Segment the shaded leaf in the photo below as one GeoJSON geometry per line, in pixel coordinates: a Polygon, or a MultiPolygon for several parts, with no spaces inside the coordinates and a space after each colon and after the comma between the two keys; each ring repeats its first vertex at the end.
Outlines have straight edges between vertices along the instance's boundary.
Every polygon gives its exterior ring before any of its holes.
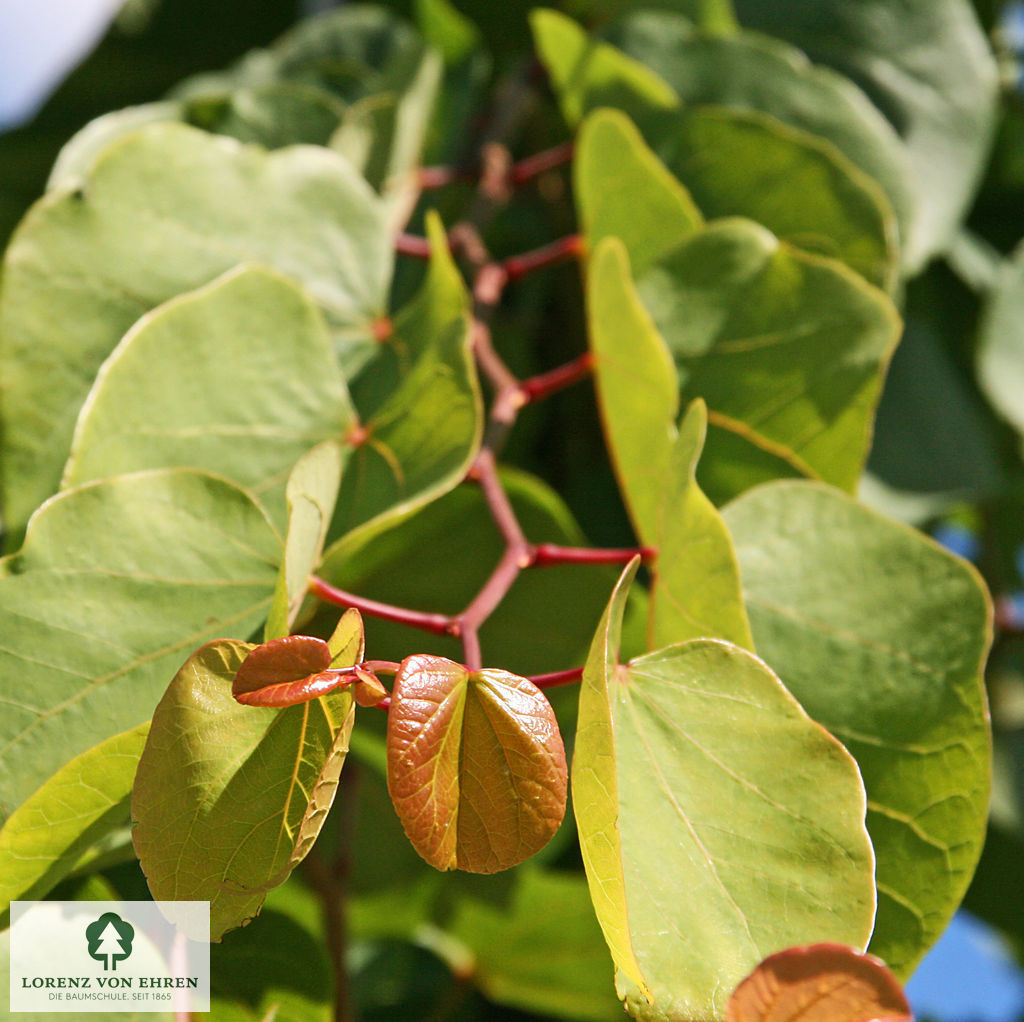
{"type": "Polygon", "coordinates": [[[741,215],[759,223],[796,248],[841,260],[871,283],[888,290],[894,286],[897,272],[895,224],[884,195],[876,185],[830,144],[762,113],[713,107],[696,107],[672,113],[647,116],[640,124],[651,147],[672,173],[684,184],[707,220],[741,215]]]}
{"type": "Polygon", "coordinates": [[[353,718],[352,696],[346,691],[280,710],[241,706],[231,695],[232,681],[253,645],[233,640],[215,640],[198,649],[180,669],[157,707],[132,794],[133,840],[152,895],[156,900],[209,900],[213,940],[257,915],[269,889],[281,884],[311,848],[331,806],[347,749],[353,718]]]}
{"type": "Polygon", "coordinates": [[[982,172],[993,134],[999,77],[994,57],[969,0],[861,0],[853,5],[843,0],[822,0],[810,7],[801,0],[782,0],[768,5],[758,0],[734,0],[741,23],[790,41],[818,62],[831,66],[856,81],[889,119],[905,143],[913,173],[918,210],[904,259],[911,268],[921,268],[929,256],[944,248],[970,204],[982,172]]]}
{"type": "Polygon", "coordinates": [[[327,145],[345,114],[345,105],[325,91],[314,86],[290,82],[266,82],[227,92],[192,96],[184,105],[183,120],[206,131],[235,138],[242,142],[258,144],[270,149],[299,144],[327,145]]]}
{"type": "Polygon", "coordinates": [[[126,824],[129,818],[128,803],[136,768],[149,728],[148,722],[104,741],[77,756],[61,768],[10,815],[0,830],[0,917],[7,913],[11,900],[40,900],[72,870],[91,845],[114,829],[126,824]]]}
{"type": "Polygon", "coordinates": [[[891,301],[840,264],[794,250],[755,224],[733,220],[712,224],[668,253],[637,282],[638,294],[675,359],[683,403],[700,396],[708,405],[710,422],[800,471],[851,490],[858,481],[870,445],[870,430],[885,367],[899,337],[900,321],[891,301]]]}
{"type": "Polygon", "coordinates": [[[15,233],[4,264],[0,312],[0,367],[5,383],[2,477],[6,520],[13,535],[19,534],[30,511],[55,489],[77,414],[99,366],[138,317],[170,298],[204,284],[243,261],[261,260],[302,283],[325,313],[341,358],[363,358],[374,346],[372,324],[383,312],[394,257],[382,208],[365,182],[344,159],[322,148],[296,147],[269,153],[176,124],[156,124],[120,139],[100,154],[84,187],[53,190],[40,200],[15,233]]]}
{"type": "Polygon", "coordinates": [[[573,801],[591,896],[618,971],[617,986],[631,1013],[641,1019],[721,1017],[728,992],[762,957],[798,942],[829,940],[863,946],[871,931],[875,905],[873,857],[864,824],[865,797],[856,764],[837,741],[808,717],[764,663],[742,649],[717,640],[690,641],[620,664],[618,648],[622,614],[635,563],[625,571],[598,630],[584,674],[573,764],[573,801]]]}
{"type": "Polygon", "coordinates": [[[71,486],[145,468],[188,466],[223,476],[254,492],[283,526],[283,485],[293,465],[314,443],[344,434],[357,423],[321,314],[307,296],[289,280],[259,267],[238,268],[201,289],[173,299],[142,318],[127,334],[103,366],[79,416],[62,485],[71,486]]]}
{"type": "MultiPolygon", "coordinates": [[[[326,554],[318,574],[334,585],[377,600],[426,611],[454,614],[464,609],[484,583],[503,552],[503,544],[490,519],[479,486],[467,483],[422,508],[418,512],[370,537],[357,532],[339,541],[326,554]]],[[[607,590],[615,582],[616,570],[607,566],[573,564],[523,572],[480,632],[485,657],[523,676],[574,667],[581,665],[607,590]],[[551,610],[559,607],[558,628],[552,628],[551,610]]],[[[529,541],[581,546],[587,542],[560,497],[543,482],[520,471],[505,469],[500,476],[529,541]]],[[[454,638],[435,636],[389,622],[367,618],[366,627],[374,657],[399,661],[413,650],[460,658],[462,646],[454,638]]],[[[643,649],[642,621],[636,620],[630,649],[643,649]]]]}
{"type": "Polygon", "coordinates": [[[0,720],[0,804],[7,815],[72,758],[149,718],[184,652],[216,634],[250,635],[262,622],[272,597],[281,541],[250,495],[223,480],[187,470],[168,470],[120,477],[65,492],[51,500],[34,516],[22,551],[0,561],[0,614],[7,624],[0,659],[0,697],[7,708],[0,720]]]}
{"type": "Polygon", "coordinates": [[[796,1022],[912,1022],[913,1017],[905,996],[898,983],[880,960],[851,948],[833,944],[790,948],[768,957],[737,987],[729,1001],[726,1022],[764,1022],[782,1018],[796,1022]]]}
{"type": "Polygon", "coordinates": [[[564,814],[567,784],[565,755],[557,722],[546,698],[531,682],[502,670],[488,669],[473,672],[443,657],[420,655],[405,658],[395,678],[388,722],[388,788],[406,833],[417,851],[435,868],[490,873],[514,866],[541,849],[557,830],[564,814]]]}
{"type": "Polygon", "coordinates": [[[760,111],[831,143],[883,188],[898,217],[901,238],[906,237],[912,225],[915,205],[909,162],[903,144],[894,129],[856,84],[828,68],[810,64],[804,54],[780,40],[756,33],[710,34],[697,30],[689,20],[674,11],[642,10],[630,14],[610,30],[609,40],[663,77],[685,104],[722,106],[760,111]]]}
{"type": "Polygon", "coordinates": [[[514,884],[506,898],[474,897],[472,889],[459,892],[442,922],[442,939],[456,942],[472,960],[474,984],[492,1001],[527,1011],[565,1017],[581,1022],[619,1022],[623,1017],[622,1007],[615,996],[610,973],[607,949],[596,921],[585,879],[577,873],[537,869],[531,864],[516,871],[514,884]]]}
{"type": "Polygon", "coordinates": [[[616,110],[597,110],[585,120],[578,133],[574,161],[575,196],[587,244],[593,251],[604,237],[611,235],[622,239],[635,273],[639,275],[655,260],[703,224],[703,218],[685,188],[675,179],[647,146],[639,132],[628,118],[616,110]]]}
{"type": "Polygon", "coordinates": [[[748,648],[753,645],[741,597],[739,575],[731,540],[718,514],[694,480],[706,428],[704,405],[698,399],[676,425],[679,410],[679,390],[671,355],[636,295],[625,250],[619,241],[608,239],[599,244],[587,269],[588,321],[599,403],[608,444],[623,496],[641,543],[655,549],[648,635],[648,649],[697,637],[722,637],[748,648]]]}
{"type": "Polygon", "coordinates": [[[703,106],[682,109],[678,96],[658,77],[611,45],[591,39],[578,25],[563,16],[541,10],[534,18],[539,50],[571,126],[588,111],[602,105],[620,108],[637,123],[651,148],[688,191],[702,214],[709,219],[730,216],[747,216],[799,248],[839,258],[875,284],[889,288],[896,277],[895,224],[883,191],[831,144],[760,112],[703,106]]]}
{"type": "Polygon", "coordinates": [[[991,752],[987,705],[981,672],[991,636],[991,606],[975,570],[915,531],[886,519],[841,494],[813,484],[790,482],[765,485],[739,498],[723,514],[736,542],[748,611],[757,647],[809,712],[845,743],[858,762],[869,798],[868,826],[876,852],[879,912],[870,948],[904,978],[939,936],[965,892],[982,847],[991,780],[991,752]]]}

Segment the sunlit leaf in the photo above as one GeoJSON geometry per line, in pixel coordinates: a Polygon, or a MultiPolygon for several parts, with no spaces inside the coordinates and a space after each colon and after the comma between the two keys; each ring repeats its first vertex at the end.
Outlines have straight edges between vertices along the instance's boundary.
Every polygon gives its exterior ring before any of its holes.
{"type": "Polygon", "coordinates": [[[716,640],[693,640],[620,664],[618,651],[622,612],[635,563],[625,573],[599,626],[584,674],[573,764],[573,801],[592,900],[618,971],[617,986],[631,1013],[639,1019],[720,1018],[730,989],[764,956],[801,941],[835,941],[863,947],[871,931],[875,905],[873,856],[864,825],[865,797],[856,764],[840,744],[806,714],[762,661],[734,645],[716,640]]]}
{"type": "Polygon", "coordinates": [[[735,540],[756,647],[810,714],[843,741],[858,761],[868,795],[868,826],[876,852],[879,911],[870,949],[884,959],[898,976],[905,977],[939,936],[966,891],[983,843],[991,778],[990,727],[981,670],[991,636],[990,603],[974,569],[913,530],[886,519],[834,490],[808,483],[786,482],[759,487],[730,505],[723,514],[735,540]]]}
{"type": "Polygon", "coordinates": [[[420,655],[405,658],[395,679],[388,724],[388,786],[409,840],[428,863],[443,871],[456,868],[487,874],[511,867],[535,853],[549,841],[564,816],[567,782],[565,755],[557,722],[545,696],[529,681],[498,669],[473,671],[442,657],[420,655]]]}
{"type": "Polygon", "coordinates": [[[899,337],[900,320],[889,299],[838,263],[796,251],[753,223],[731,220],[710,225],[662,257],[637,283],[638,294],[675,359],[683,403],[700,396],[707,404],[711,423],[790,465],[796,471],[853,490],[864,466],[870,441],[870,430],[885,367],[899,337]]]}
{"type": "Polygon", "coordinates": [[[575,194],[587,243],[593,251],[604,237],[615,236],[623,241],[635,274],[639,275],[657,258],[703,224],[703,218],[686,190],[653,154],[632,122],[618,111],[603,109],[589,115],[578,133],[574,163],[575,194]]]}
{"type": "Polygon", "coordinates": [[[685,104],[722,106],[760,111],[801,130],[831,142],[861,170],[882,186],[899,219],[901,238],[908,236],[916,205],[907,153],[895,130],[855,83],[828,68],[810,64],[802,52],[778,39],[752,32],[713,34],[697,30],[688,19],[670,10],[641,10],[632,13],[609,29],[609,40],[662,76],[685,104]]]}
{"type": "Polygon", "coordinates": [[[12,813],[0,830],[0,917],[14,900],[37,900],[43,897],[72,870],[89,846],[112,830],[129,822],[128,805],[132,783],[149,727],[148,722],[104,741],[76,757],[60,769],[12,813]]]}
{"type": "Polygon", "coordinates": [[[710,106],[681,107],[679,98],[661,79],[611,45],[590,38],[580,26],[561,15],[541,10],[533,18],[539,49],[570,125],[575,125],[585,113],[599,106],[617,107],[632,118],[657,156],[687,189],[700,212],[708,219],[739,215],[754,220],[797,247],[841,259],[874,284],[886,288],[893,286],[897,271],[895,222],[883,191],[830,143],[761,112],[710,106]]]}
{"type": "Polygon", "coordinates": [[[906,262],[917,269],[948,243],[955,227],[969,207],[989,152],[995,120],[999,76],[995,59],[970,0],[857,0],[819,0],[811,6],[802,0],[734,0],[742,24],[788,40],[818,62],[833,67],[856,81],[889,119],[903,140],[915,179],[914,193],[919,209],[907,245],[906,262]]]}
{"type": "Polygon", "coordinates": [[[194,467],[228,478],[255,493],[283,526],[285,479],[299,457],[319,441],[342,436],[357,423],[321,314],[306,295],[289,280],[260,267],[237,268],[208,286],[174,299],[145,316],[127,334],[104,365],[80,415],[62,485],[71,486],[145,468],[194,467]]]}
{"type": "Polygon", "coordinates": [[[261,624],[270,604],[281,551],[280,539],[248,493],[220,479],[183,469],[127,475],[68,491],[48,502],[33,518],[22,552],[0,561],[0,616],[5,622],[3,648],[0,652],[0,697],[7,708],[0,718],[0,806],[9,814],[67,762],[111,737],[147,721],[186,652],[217,634],[249,635],[261,624]]]}
{"type": "Polygon", "coordinates": [[[602,106],[616,107],[629,113],[650,108],[670,109],[677,105],[678,99],[672,89],[656,74],[612,46],[587,36],[576,23],[557,11],[542,8],[532,11],[530,21],[538,54],[550,76],[566,121],[574,126],[590,111],[602,106]]]}
{"type": "Polygon", "coordinates": [[[177,124],[155,124],[122,138],[101,152],[84,185],[55,189],[40,200],[16,232],[6,256],[0,308],[0,370],[4,378],[2,479],[7,527],[18,536],[30,511],[55,489],[77,415],[94,375],[128,328],[145,313],[170,298],[200,286],[244,261],[261,261],[300,282],[325,312],[336,349],[343,359],[364,356],[375,347],[373,324],[384,312],[394,254],[383,211],[370,188],[344,158],[318,147],[293,147],[270,153],[177,124]]]}
{"type": "Polygon", "coordinates": [[[697,485],[694,472],[705,440],[706,411],[698,399],[679,420],[679,389],[671,354],[636,294],[624,248],[616,239],[600,243],[589,264],[587,284],[589,329],[597,391],[610,452],[623,495],[641,542],[655,550],[648,634],[648,649],[697,637],[722,637],[750,649],[753,643],[742,602],[738,570],[731,540],[717,512],[697,485]]]}
{"type": "Polygon", "coordinates": [[[735,989],[728,1005],[725,1022],[770,1022],[781,1019],[804,1022],[912,1022],[913,1016],[899,984],[881,961],[854,949],[834,944],[819,944],[787,949],[768,957],[735,989]]]}
{"type": "Polygon", "coordinates": [[[330,809],[347,749],[354,713],[351,695],[344,691],[282,710],[242,706],[232,697],[232,681],[253,645],[233,640],[215,640],[196,651],[178,672],[156,710],[132,794],[133,841],[152,894],[156,900],[208,900],[211,904],[211,935],[214,940],[257,915],[268,891],[282,883],[310,849],[330,809]]]}

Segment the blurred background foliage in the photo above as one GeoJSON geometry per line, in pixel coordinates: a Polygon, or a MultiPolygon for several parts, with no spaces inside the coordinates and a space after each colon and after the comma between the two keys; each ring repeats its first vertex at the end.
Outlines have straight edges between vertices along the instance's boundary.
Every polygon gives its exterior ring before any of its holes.
{"type": "MultiPolygon", "coordinates": [[[[994,136],[970,210],[946,250],[905,283],[898,299],[907,325],[880,407],[864,500],[920,527],[980,566],[997,600],[998,633],[988,674],[996,742],[996,779],[989,838],[965,907],[996,930],[1024,963],[1024,464],[1020,434],[1024,429],[1024,328],[1007,328],[1024,318],[1024,133],[1024,4],[974,0],[975,11],[997,57],[1002,82],[994,136]],[[979,341],[989,346],[979,368],[979,341]]],[[[0,248],[29,205],[42,193],[59,149],[86,122],[108,111],[159,99],[190,74],[221,69],[278,36],[302,17],[331,4],[278,0],[129,0],[104,37],[28,123],[0,135],[0,248]]],[[[374,900],[383,878],[408,870],[407,911],[430,899],[430,883],[400,835],[372,834],[358,846],[396,849],[378,862],[357,864],[353,878],[355,943],[350,954],[357,1000],[362,1019],[526,1019],[547,1017],[515,1010],[514,964],[489,963],[473,985],[460,970],[462,950],[449,933],[463,931],[500,949],[515,946],[513,932],[529,930],[538,904],[581,903],[568,888],[581,882],[572,838],[552,846],[543,890],[525,885],[515,900],[499,879],[465,879],[476,895],[443,939],[425,922],[408,941],[409,923],[380,917],[393,910],[374,900]],[[487,1000],[489,989],[506,1007],[487,1000]]],[[[330,982],[315,904],[301,884],[289,884],[271,896],[267,911],[236,941],[215,948],[214,976],[224,998],[220,1018],[261,1018],[271,990],[284,1006],[278,1019],[317,1017],[318,990],[330,982]],[[258,931],[275,930],[272,941],[292,957],[263,960],[258,931]]],[[[505,457],[556,485],[594,545],[628,544],[631,533],[603,454],[592,396],[579,387],[524,412],[505,457]],[[559,439],[540,447],[541,434],[559,439]]],[[[456,0],[467,22],[431,23],[434,5],[420,0],[393,0],[383,4],[419,24],[445,52],[449,76],[445,102],[456,107],[505,84],[527,61],[531,43],[525,0],[456,0]],[[468,67],[464,57],[475,45],[479,25],[489,56],[468,67]]],[[[496,342],[513,370],[522,376],[561,364],[584,350],[582,298],[573,265],[525,280],[510,291],[495,323],[496,342]]],[[[527,250],[573,230],[566,172],[545,174],[489,227],[487,242],[497,256],[527,250]]],[[[550,95],[539,89],[511,144],[518,157],[563,141],[568,132],[550,95]]],[[[615,1008],[606,959],[578,976],[578,1017],[599,1018],[615,1008]],[[585,990],[595,981],[609,997],[589,1004],[585,990]]],[[[694,13],[699,1],[643,4],[597,0],[568,0],[557,6],[596,30],[629,6],[663,6],[694,13]]],[[[389,818],[374,813],[384,797],[379,775],[363,764],[361,826],[387,828],[389,818]]],[[[105,883],[123,897],[146,896],[136,865],[120,865],[88,883],[105,883]]],[[[793,1],[771,12],[752,3],[737,3],[741,22],[775,33],[793,1]]],[[[428,159],[449,162],[465,159],[458,132],[432,138],[428,159]]],[[[557,949],[595,924],[570,916],[544,952],[557,961],[557,949]]],[[[468,195],[456,187],[431,198],[449,221],[468,195]]],[[[410,294],[421,267],[403,264],[393,287],[410,294]]],[[[990,1005],[976,1005],[974,1017],[997,1020],[990,1005]]],[[[70,896],[83,881],[69,881],[60,893],[70,896]]],[[[422,210],[416,211],[411,229],[422,229],[422,210]]]]}

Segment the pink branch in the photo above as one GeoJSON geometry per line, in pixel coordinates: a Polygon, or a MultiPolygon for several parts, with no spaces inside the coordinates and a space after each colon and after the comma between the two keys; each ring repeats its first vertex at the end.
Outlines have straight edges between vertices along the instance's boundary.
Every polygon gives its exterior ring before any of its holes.
{"type": "Polygon", "coordinates": [[[581,680],[584,668],[579,667],[561,671],[532,676],[528,679],[539,689],[543,690],[575,683],[581,680]]]}
{"type": "Polygon", "coordinates": [[[447,615],[418,611],[384,603],[350,593],[332,586],[320,577],[313,575],[309,581],[309,592],[328,603],[345,608],[352,607],[362,612],[381,619],[403,624],[439,635],[454,634],[455,621],[447,615]]]}
{"type": "Polygon", "coordinates": [[[651,548],[593,548],[567,547],[550,544],[539,544],[534,547],[534,554],[531,564],[539,566],[574,563],[581,564],[627,564],[638,555],[645,559],[653,558],[657,552],[651,548]]]}
{"type": "Polygon", "coordinates": [[[545,398],[589,376],[593,367],[593,355],[588,351],[571,361],[548,372],[525,379],[521,382],[520,387],[525,403],[531,403],[545,398]]]}
{"type": "Polygon", "coordinates": [[[581,236],[577,234],[564,237],[549,244],[528,252],[507,258],[502,264],[508,280],[517,280],[541,268],[553,265],[571,257],[576,258],[583,252],[583,244],[581,236]]]}
{"type": "Polygon", "coordinates": [[[427,238],[402,232],[396,235],[394,241],[395,249],[397,253],[423,259],[429,259],[431,255],[431,246],[427,238]]]}
{"type": "Polygon", "coordinates": [[[574,153],[574,143],[569,141],[523,159],[514,164],[509,175],[512,184],[516,186],[523,184],[545,172],[567,164],[572,160],[574,153]]]}

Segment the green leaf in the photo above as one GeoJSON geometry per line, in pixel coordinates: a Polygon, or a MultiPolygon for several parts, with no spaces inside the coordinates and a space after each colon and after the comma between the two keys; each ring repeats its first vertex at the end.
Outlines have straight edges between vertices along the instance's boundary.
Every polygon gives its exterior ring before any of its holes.
{"type": "MultiPolygon", "coordinates": [[[[385,7],[368,4],[355,4],[300,21],[259,56],[273,77],[310,83],[334,93],[349,103],[374,93],[402,91],[415,75],[424,52],[423,42],[413,27],[385,7]]],[[[260,65],[243,61],[238,70],[249,75],[267,74],[260,65]]]]}
{"type": "Polygon", "coordinates": [[[442,78],[443,62],[439,54],[431,49],[424,49],[416,65],[398,90],[365,97],[350,106],[330,142],[331,147],[348,157],[361,171],[374,188],[388,199],[392,207],[392,223],[397,228],[405,224],[419,196],[419,184],[415,173],[420,164],[428,127],[442,78]]]}
{"type": "Polygon", "coordinates": [[[91,845],[117,827],[125,825],[129,819],[128,803],[136,768],[149,728],[148,722],[104,741],[79,755],[62,767],[11,814],[0,831],[0,918],[8,912],[11,900],[37,900],[43,897],[72,870],[91,845]]]}
{"type": "Polygon", "coordinates": [[[751,623],[758,649],[810,713],[846,744],[860,765],[869,800],[868,824],[878,859],[879,914],[870,948],[904,978],[938,937],[965,893],[983,843],[991,778],[990,730],[981,671],[991,635],[991,609],[982,584],[971,567],[909,528],[889,521],[835,491],[795,481],[759,487],[726,508],[725,518],[736,540],[751,623]]]}
{"type": "Polygon", "coordinates": [[[739,648],[717,640],[694,640],[620,664],[618,648],[622,614],[635,563],[625,571],[597,632],[584,674],[573,764],[573,800],[591,896],[618,971],[617,985],[630,1013],[641,1019],[721,1017],[731,988],[766,955],[798,943],[829,941],[863,947],[871,931],[875,905],[873,857],[864,824],[865,795],[855,763],[838,742],[809,718],[764,663],[739,648]]]}
{"type": "Polygon", "coordinates": [[[856,84],[831,69],[810,64],[800,51],[776,39],[749,31],[715,36],[696,30],[690,21],[674,11],[644,10],[632,13],[612,28],[608,40],[662,76],[685,104],[721,106],[765,112],[784,123],[831,142],[861,170],[881,186],[897,214],[902,239],[912,227],[915,205],[910,167],[903,144],[894,129],[856,84]]]}
{"type": "Polygon", "coordinates": [[[468,670],[460,664],[438,656],[418,655],[405,658],[396,674],[388,718],[388,788],[409,840],[426,861],[439,870],[461,869],[478,873],[492,873],[515,866],[544,847],[558,828],[565,812],[567,773],[564,748],[553,710],[544,695],[528,680],[499,669],[468,670]]]}
{"type": "Polygon", "coordinates": [[[647,146],[639,132],[627,117],[615,110],[597,110],[585,120],[578,133],[574,163],[575,196],[588,246],[595,251],[601,239],[610,235],[619,237],[625,246],[635,273],[640,274],[661,255],[703,224],[703,218],[685,188],[675,179],[647,146]]]}
{"type": "Polygon", "coordinates": [[[442,54],[446,65],[456,65],[468,58],[481,42],[479,29],[448,0],[415,0],[414,6],[418,25],[426,41],[442,54]]]}
{"type": "Polygon", "coordinates": [[[611,45],[593,40],[574,22],[552,12],[538,11],[534,18],[538,49],[547,66],[567,120],[573,125],[588,111],[602,105],[620,108],[633,118],[657,156],[683,184],[706,219],[740,215],[755,220],[798,247],[842,259],[874,284],[890,289],[896,277],[895,222],[882,189],[831,144],[760,112],[708,107],[681,108],[678,96],[658,77],[611,45]]]}
{"type": "Polygon", "coordinates": [[[288,635],[297,616],[307,592],[309,579],[320,559],[339,488],[343,467],[351,450],[332,439],[318,445],[301,457],[289,476],[286,492],[288,523],[283,559],[279,573],[272,606],[264,630],[264,641],[288,635]]]}
{"type": "Polygon", "coordinates": [[[47,182],[47,189],[75,188],[85,180],[98,156],[114,141],[148,124],[181,121],[184,116],[184,106],[180,102],[169,100],[144,104],[110,112],[92,120],[72,136],[60,150],[47,182]]]}
{"type": "Polygon", "coordinates": [[[101,363],[136,319],[166,300],[205,284],[243,261],[262,261],[302,283],[324,311],[343,362],[374,349],[373,322],[383,313],[393,260],[391,241],[380,203],[356,171],[341,157],[322,148],[296,147],[269,153],[176,124],[156,124],[122,138],[102,151],[83,187],[52,190],[34,208],[16,232],[6,256],[0,300],[0,371],[4,379],[2,479],[7,527],[17,537],[34,507],[55,489],[79,408],[101,363]]]}
{"type": "Polygon", "coordinates": [[[286,885],[272,892],[274,903],[266,906],[259,917],[224,941],[211,945],[211,1017],[224,1022],[333,1022],[331,968],[327,949],[328,941],[322,927],[308,924],[299,911],[287,911],[298,898],[294,897],[296,885],[286,885]]]}
{"type": "Polygon", "coordinates": [[[893,124],[904,141],[913,173],[918,212],[905,254],[906,265],[921,269],[928,257],[944,248],[970,205],[984,167],[993,134],[999,76],[993,54],[969,0],[865,0],[822,0],[811,6],[800,0],[782,0],[768,5],[759,0],[735,0],[741,23],[790,41],[816,61],[831,66],[857,82],[893,124]]]}
{"type": "Polygon", "coordinates": [[[345,105],[323,89],[301,83],[285,82],[265,82],[226,92],[192,95],[184,105],[182,120],[204,130],[273,149],[296,144],[327,145],[345,114],[345,105]]]}
{"type": "Polygon", "coordinates": [[[133,841],[155,900],[208,900],[211,904],[211,938],[218,941],[226,931],[245,923],[257,914],[269,890],[281,884],[309,851],[331,807],[347,748],[354,715],[352,696],[345,691],[280,711],[242,706],[231,695],[232,679],[253,645],[233,640],[215,640],[195,651],[178,672],[156,710],[132,794],[133,841]]]}
{"type": "Polygon", "coordinates": [[[670,109],[679,103],[672,89],[654,73],[612,46],[589,37],[574,21],[553,10],[540,8],[531,12],[530,21],[538,55],[546,67],[566,121],[573,127],[590,111],[602,106],[616,107],[630,113],[652,109],[670,109]]]}
{"type": "Polygon", "coordinates": [[[648,649],[697,637],[725,638],[750,649],[753,644],[741,597],[739,575],[731,540],[718,514],[696,483],[695,472],[706,432],[706,412],[702,402],[695,401],[677,424],[679,391],[671,355],[636,295],[624,246],[610,238],[599,244],[589,265],[587,283],[589,328],[599,403],[610,452],[624,498],[641,542],[655,549],[648,635],[648,649]]]}
{"type": "Polygon", "coordinates": [[[650,115],[639,122],[649,144],[668,169],[680,179],[707,220],[739,215],[755,221],[798,249],[839,259],[875,285],[891,291],[897,277],[896,227],[884,192],[831,144],[762,113],[713,107],[696,107],[675,112],[650,115]]]}
{"type": "Polygon", "coordinates": [[[787,463],[795,470],[852,490],[859,478],[869,449],[871,422],[879,396],[884,369],[899,337],[900,321],[889,299],[838,263],[795,250],[754,224],[733,220],[710,225],[666,255],[637,282],[638,293],[675,359],[683,403],[701,396],[708,405],[710,422],[787,463]]]}
{"type": "MultiPolygon", "coordinates": [[[[369,418],[398,387],[420,358],[436,346],[438,337],[456,321],[466,324],[467,331],[471,309],[470,297],[462,276],[451,255],[444,226],[436,213],[430,210],[425,217],[426,234],[430,243],[430,257],[423,282],[414,296],[394,314],[390,334],[381,341],[369,369],[355,379],[352,389],[354,400],[362,415],[369,418]]],[[[460,374],[475,382],[475,375],[466,368],[460,374]]]]}
{"type": "Polygon", "coordinates": [[[282,526],[284,482],[297,459],[314,444],[352,429],[357,421],[320,312],[302,290],[277,273],[258,267],[238,268],[197,291],[175,298],[142,318],[126,335],[102,368],[79,417],[62,485],[71,486],[145,468],[188,466],[219,474],[256,494],[282,526]]]}
{"type": "Polygon", "coordinates": [[[125,476],[67,491],[48,502],[33,518],[22,551],[0,562],[0,615],[5,621],[5,640],[0,655],[0,697],[7,709],[0,719],[0,804],[8,815],[67,762],[109,738],[147,720],[186,651],[216,635],[249,635],[261,624],[269,606],[281,553],[280,540],[252,497],[226,481],[193,471],[171,470],[125,476]]]}

